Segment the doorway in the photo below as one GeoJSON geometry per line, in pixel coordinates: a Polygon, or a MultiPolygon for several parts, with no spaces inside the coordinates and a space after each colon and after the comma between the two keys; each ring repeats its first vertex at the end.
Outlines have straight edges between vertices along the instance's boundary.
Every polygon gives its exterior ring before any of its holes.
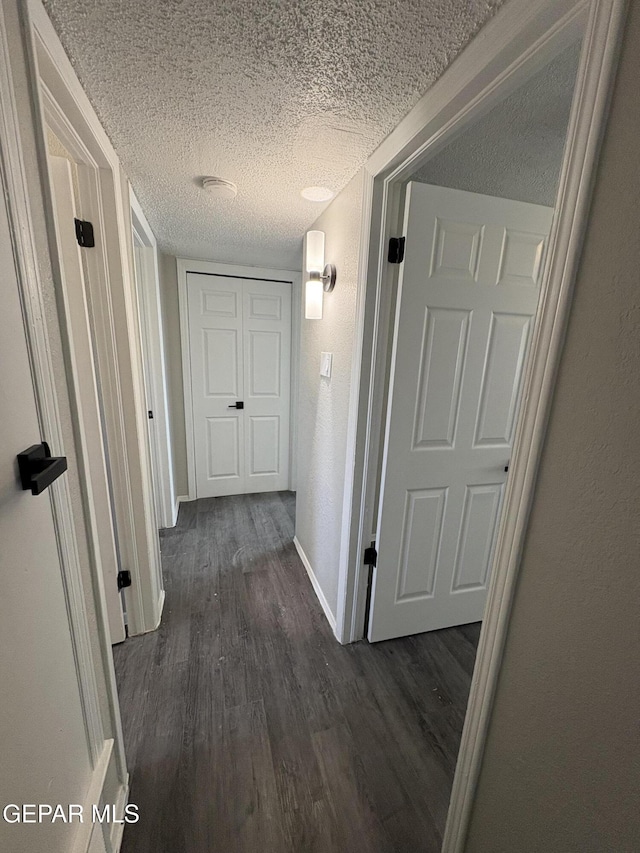
{"type": "Polygon", "coordinates": [[[165,348],[162,322],[158,262],[158,251],[155,237],[134,193],[129,190],[132,232],[133,266],[140,332],[151,468],[156,527],[160,529],[172,527],[176,522],[175,492],[172,459],[172,444],[169,423],[169,407],[165,348]]]}
{"type": "MultiPolygon", "coordinates": [[[[489,50],[487,43],[471,45],[394,133],[369,160],[365,177],[365,210],[363,218],[368,244],[363,252],[358,335],[362,350],[356,424],[348,452],[354,455],[354,473],[349,524],[344,525],[337,635],[345,643],[363,637],[370,577],[381,568],[367,568],[369,542],[377,540],[380,521],[378,513],[391,360],[393,319],[396,315],[398,268],[387,261],[389,240],[400,237],[406,185],[425,163],[451,144],[540,71],[581,42],[575,88],[553,196],[554,214],[541,277],[541,295],[522,387],[522,410],[516,426],[504,497],[502,517],[497,536],[475,670],[455,775],[443,849],[447,851],[462,850],[485,744],[525,533],[567,319],[590,199],[590,188],[615,65],[615,48],[623,22],[623,4],[595,1],[587,6],[579,4],[541,4],[546,17],[535,21],[518,19],[523,10],[507,6],[499,20],[514,27],[514,34],[501,29],[502,40],[489,50]]],[[[485,176],[486,159],[479,159],[470,171],[485,176]]],[[[429,182],[447,185],[441,172],[429,182]]],[[[544,145],[545,120],[537,128],[544,145]]],[[[480,192],[478,186],[465,186],[466,191],[480,192]]],[[[528,163],[519,160],[522,171],[528,163]]]]}
{"type": "MultiPolygon", "coordinates": [[[[577,104],[571,100],[577,68],[586,64],[588,52],[579,51],[587,22],[583,8],[559,15],[552,27],[547,20],[541,27],[535,47],[521,53],[521,44],[516,47],[518,59],[496,76],[476,77],[477,93],[472,97],[468,81],[459,94],[466,106],[453,114],[438,112],[462,83],[451,77],[451,91],[444,91],[446,76],[433,87],[406,127],[406,140],[401,131],[371,158],[368,168],[370,201],[363,217],[369,220],[368,266],[364,264],[360,312],[362,351],[357,425],[353,431],[354,474],[350,521],[344,532],[336,635],[345,643],[364,637],[368,610],[368,594],[382,568],[369,568],[364,555],[373,541],[380,548],[380,507],[388,397],[393,364],[393,335],[395,326],[400,265],[389,263],[389,241],[403,236],[407,183],[413,181],[555,208],[547,249],[538,259],[543,304],[552,274],[556,293],[558,276],[565,276],[567,267],[560,267],[554,247],[563,213],[573,222],[578,215],[573,201],[564,212],[569,156],[565,151],[565,138],[575,148],[577,104]],[[514,191],[514,183],[522,183],[522,191],[514,191]],[[545,199],[540,196],[541,187],[546,187],[545,199]],[[415,132],[420,119],[423,129],[415,132]],[[491,128],[496,115],[500,120],[491,128]]],[[[503,488],[503,507],[510,507],[512,482],[521,489],[516,418],[513,451],[502,465],[509,465],[507,488],[503,488]]],[[[534,356],[521,366],[522,395],[526,394],[534,356]]],[[[539,321],[530,328],[530,353],[536,354],[536,342],[543,333],[539,321]]],[[[498,524],[490,563],[497,562],[502,525],[498,524]]],[[[467,56],[470,65],[482,67],[485,60],[479,49],[477,56],[467,56]]],[[[528,45],[530,32],[521,37],[528,45]]],[[[423,238],[433,241],[435,231],[423,238]]]]}
{"type": "Polygon", "coordinates": [[[129,635],[155,630],[160,620],[164,598],[158,536],[150,500],[151,490],[149,452],[142,386],[142,366],[130,249],[131,220],[119,163],[113,149],[97,121],[64,52],[48,50],[57,37],[44,11],[34,6],[32,24],[41,106],[43,157],[59,157],[68,173],[55,189],[47,189],[47,200],[52,222],[61,212],[54,209],[65,194],[68,202],[56,229],[52,223],[51,239],[56,251],[56,274],[59,278],[59,305],[69,336],[69,350],[65,355],[75,374],[73,427],[81,438],[87,478],[95,480],[97,491],[106,495],[102,502],[91,500],[85,509],[96,530],[101,529],[116,543],[105,549],[105,563],[98,566],[110,607],[112,639],[123,639],[119,597],[124,597],[129,635]]]}
{"type": "Polygon", "coordinates": [[[368,638],[373,641],[482,620],[500,525],[529,351],[534,332],[582,42],[578,38],[538,69],[476,121],[469,124],[434,154],[422,156],[398,187],[397,220],[406,251],[394,282],[394,303],[389,312],[385,383],[381,404],[382,432],[376,475],[377,510],[374,523],[378,558],[372,577],[368,638]]]}
{"type": "Polygon", "coordinates": [[[291,283],[287,282],[187,273],[187,280],[193,420],[197,491],[198,498],[282,490],[288,486],[288,468],[291,353],[291,283]]]}
{"type": "Polygon", "coordinates": [[[50,128],[47,136],[48,150],[48,167],[56,234],[60,263],[61,289],[70,331],[69,340],[72,366],[78,398],[83,400],[80,419],[87,467],[86,473],[92,484],[92,516],[98,544],[111,641],[115,644],[124,641],[126,637],[124,602],[121,595],[122,558],[118,546],[117,525],[104,415],[104,398],[101,391],[95,348],[94,321],[87,296],[87,269],[81,243],[87,241],[78,237],[78,223],[90,221],[86,205],[83,219],[79,209],[80,184],[87,181],[86,171],[75,163],[50,128]]]}
{"type": "Polygon", "coordinates": [[[291,360],[292,339],[295,340],[299,306],[299,273],[178,260],[178,266],[189,489],[189,499],[286,490],[291,488],[292,423],[295,418],[295,384],[297,367],[291,360]]]}

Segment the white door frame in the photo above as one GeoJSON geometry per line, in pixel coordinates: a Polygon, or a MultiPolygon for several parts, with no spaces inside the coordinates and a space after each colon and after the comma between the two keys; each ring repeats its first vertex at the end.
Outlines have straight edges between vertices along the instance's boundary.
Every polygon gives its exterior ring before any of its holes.
{"type": "Polygon", "coordinates": [[[86,260],[90,266],[87,281],[94,320],[93,328],[101,387],[118,542],[123,568],[131,571],[132,585],[124,590],[129,634],[139,634],[156,629],[160,621],[164,599],[159,543],[153,508],[149,446],[143,385],[141,346],[134,283],[129,189],[116,154],[81,85],[46,13],[39,0],[28,0],[28,22],[32,39],[32,58],[39,85],[36,119],[44,146],[46,125],[52,129],[76,163],[85,167],[86,180],[79,180],[80,203],[90,206],[98,241],[86,260]]]}
{"type": "Polygon", "coordinates": [[[373,535],[377,470],[383,430],[383,385],[395,269],[385,262],[388,237],[399,235],[402,186],[423,159],[437,152],[472,121],[480,117],[576,39],[582,37],[582,49],[553,223],[543,276],[540,303],[524,382],[523,399],[510,465],[510,471],[497,546],[444,841],[443,853],[460,853],[463,848],[498,675],[519,564],[564,336],[588,213],[592,183],[607,112],[625,18],[626,0],[512,0],[502,7],[366,163],[353,376],[351,392],[338,599],[337,636],[343,644],[363,637],[367,581],[362,555],[373,535]]]}
{"type": "Polygon", "coordinates": [[[129,192],[134,248],[137,246],[141,249],[142,267],[141,273],[142,281],[136,283],[140,313],[144,364],[153,398],[152,402],[154,421],[155,446],[151,451],[159,527],[166,528],[174,526],[177,520],[175,509],[176,505],[172,463],[172,451],[170,429],[164,338],[162,322],[157,240],[131,187],[129,192]]]}
{"type": "MultiPolygon", "coordinates": [[[[17,2],[2,4],[0,36],[0,153],[3,190],[6,194],[15,264],[25,322],[25,335],[29,349],[37,411],[42,435],[48,439],[54,456],[65,450],[62,413],[68,401],[62,399],[61,385],[70,391],[70,375],[52,346],[49,328],[50,306],[45,305],[54,273],[47,231],[52,224],[44,203],[47,184],[46,153],[42,131],[24,94],[37,100],[37,72],[28,53],[28,23],[23,6],[17,2]],[[64,378],[58,386],[61,367],[64,378]]],[[[95,527],[91,519],[91,481],[80,475],[82,498],[89,511],[85,519],[79,519],[74,509],[70,472],[57,480],[39,500],[50,500],[62,573],[61,581],[67,608],[70,634],[92,768],[84,808],[90,811],[93,803],[115,802],[117,818],[121,819],[128,794],[128,777],[110,640],[109,627],[95,527]],[[90,583],[83,579],[78,532],[81,527],[88,543],[90,583]]],[[[88,821],[77,833],[74,850],[97,849],[115,853],[120,847],[123,825],[95,829],[88,821]]]]}
{"type": "MultiPolygon", "coordinates": [[[[102,412],[98,402],[100,398],[90,316],[88,307],[83,250],[77,245],[73,219],[82,216],[78,210],[74,183],[81,184],[80,169],[73,170],[71,162],[65,157],[51,156],[47,162],[51,185],[54,219],[58,250],[56,259],[60,266],[58,298],[65,324],[68,372],[73,390],[74,414],[85,477],[89,484],[92,498],[88,513],[98,545],[110,623],[112,644],[123,641],[126,637],[121,594],[117,590],[117,575],[120,565],[117,543],[111,484],[109,478],[102,412]]],[[[82,174],[83,183],[88,175],[82,174]]]]}
{"type": "Polygon", "coordinates": [[[290,282],[292,287],[291,384],[289,470],[289,488],[295,491],[295,451],[297,444],[297,404],[299,377],[299,361],[297,357],[299,350],[301,303],[301,271],[296,271],[224,264],[215,262],[177,258],[177,271],[183,377],[185,426],[187,453],[188,483],[188,495],[185,500],[194,500],[196,496],[196,478],[195,447],[193,431],[193,416],[187,294],[187,272],[273,281],[290,282]]]}

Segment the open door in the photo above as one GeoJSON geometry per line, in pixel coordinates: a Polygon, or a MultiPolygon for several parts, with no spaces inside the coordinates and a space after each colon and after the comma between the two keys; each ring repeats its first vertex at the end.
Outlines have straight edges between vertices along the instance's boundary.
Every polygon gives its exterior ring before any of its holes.
{"type": "Polygon", "coordinates": [[[419,183],[408,184],[404,228],[406,239],[405,258],[399,281],[380,497],[377,567],[374,571],[368,637],[376,641],[482,620],[519,403],[524,366],[538,300],[542,262],[554,210],[550,208],[419,183]]]}
{"type": "Polygon", "coordinates": [[[77,241],[75,220],[77,216],[74,194],[73,164],[64,157],[49,156],[49,170],[53,200],[56,230],[63,280],[63,297],[69,325],[68,333],[73,351],[71,369],[74,374],[74,386],[82,399],[78,410],[82,419],[82,433],[86,445],[84,457],[89,460],[86,475],[91,480],[93,505],[87,509],[94,514],[109,622],[112,643],[122,642],[126,636],[121,598],[118,586],[119,563],[110,490],[99,392],[91,334],[90,323],[82,261],[80,252],[92,249],[81,249],[77,241]]]}

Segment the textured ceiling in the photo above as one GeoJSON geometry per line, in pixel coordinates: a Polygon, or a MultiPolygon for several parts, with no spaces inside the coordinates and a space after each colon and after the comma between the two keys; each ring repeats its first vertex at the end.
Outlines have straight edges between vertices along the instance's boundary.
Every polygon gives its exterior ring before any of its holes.
{"type": "Polygon", "coordinates": [[[463,190],[549,206],[554,206],[581,44],[577,44],[557,58],[458,137],[417,172],[414,180],[463,190]]]}
{"type": "Polygon", "coordinates": [[[308,185],[324,185],[338,192],[475,33],[505,0],[246,0],[136,0],[45,0],[45,5],[82,82],[118,154],[163,250],[181,256],[286,268],[299,265],[301,236],[325,206],[303,200],[298,193],[308,185]],[[197,177],[216,174],[237,183],[240,192],[233,202],[215,201],[197,187],[197,177]]]}

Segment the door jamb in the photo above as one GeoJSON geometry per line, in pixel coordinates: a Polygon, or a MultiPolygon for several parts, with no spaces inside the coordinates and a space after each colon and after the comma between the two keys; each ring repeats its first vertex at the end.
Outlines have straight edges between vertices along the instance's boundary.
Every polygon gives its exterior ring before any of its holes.
{"type": "Polygon", "coordinates": [[[104,257],[96,261],[96,279],[88,282],[104,315],[100,328],[104,349],[102,387],[108,400],[109,436],[112,446],[111,467],[120,546],[125,568],[131,570],[132,585],[124,590],[129,634],[140,634],[158,628],[164,600],[158,536],[152,510],[149,453],[142,388],[141,359],[137,329],[137,309],[133,289],[128,188],[115,152],[72,68],[52,24],[39,0],[27,0],[28,22],[39,89],[37,120],[44,144],[44,126],[49,124],[79,165],[88,167],[96,173],[90,191],[92,212],[104,257]]]}
{"type": "Polygon", "coordinates": [[[137,239],[143,251],[142,281],[135,281],[140,311],[140,325],[144,325],[145,333],[142,337],[144,366],[149,372],[149,382],[153,395],[153,405],[156,440],[151,455],[154,476],[157,480],[159,527],[167,528],[175,526],[177,518],[175,511],[176,504],[172,462],[172,447],[171,443],[164,336],[162,323],[157,240],[131,187],[129,195],[134,243],[134,251],[137,239]],[[144,352],[146,342],[150,352],[144,352]]]}
{"type": "Polygon", "coordinates": [[[518,569],[570,306],[573,286],[587,220],[594,173],[606,119],[626,10],[626,0],[515,0],[502,7],[366,163],[353,378],[351,391],[338,605],[338,637],[343,644],[363,637],[366,578],[362,555],[372,536],[376,469],[383,432],[381,393],[379,389],[389,333],[390,275],[385,251],[389,236],[398,236],[399,187],[427,153],[436,153],[471,121],[482,115],[576,39],[582,38],[582,49],[541,290],[540,303],[525,375],[522,405],[516,432],[497,546],[444,839],[442,853],[462,853],[498,676],[518,569]]]}
{"type": "Polygon", "coordinates": [[[292,284],[291,371],[289,462],[289,488],[295,491],[295,464],[297,441],[297,392],[299,385],[299,361],[297,354],[300,336],[301,292],[301,272],[297,271],[225,264],[211,261],[202,261],[177,258],[177,272],[183,379],[185,427],[187,454],[188,484],[188,496],[182,500],[194,500],[196,495],[195,447],[193,433],[191,378],[187,292],[187,272],[240,277],[276,281],[285,281],[292,284]]]}

